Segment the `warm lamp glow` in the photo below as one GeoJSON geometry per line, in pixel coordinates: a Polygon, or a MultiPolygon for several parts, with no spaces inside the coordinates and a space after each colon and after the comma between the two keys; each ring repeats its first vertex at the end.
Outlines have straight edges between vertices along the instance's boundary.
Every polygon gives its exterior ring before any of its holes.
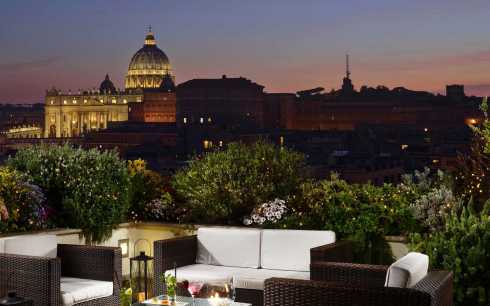
{"type": "Polygon", "coordinates": [[[123,239],[118,241],[118,245],[121,249],[121,254],[123,258],[128,257],[129,253],[129,239],[123,239]]]}
{"type": "Polygon", "coordinates": [[[139,292],[138,295],[138,302],[142,302],[145,301],[145,292],[139,292]]]}
{"type": "Polygon", "coordinates": [[[212,295],[208,300],[210,305],[215,306],[227,306],[231,304],[227,298],[220,298],[219,294],[217,293],[215,293],[213,297],[212,295]]]}

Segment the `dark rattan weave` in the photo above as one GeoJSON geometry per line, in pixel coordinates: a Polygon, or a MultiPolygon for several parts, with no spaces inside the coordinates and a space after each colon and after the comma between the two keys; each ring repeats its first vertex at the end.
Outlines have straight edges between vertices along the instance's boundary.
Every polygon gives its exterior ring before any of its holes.
{"type": "Polygon", "coordinates": [[[264,293],[265,305],[270,306],[309,305],[307,306],[351,305],[381,306],[385,305],[406,306],[452,306],[452,273],[447,271],[432,271],[411,289],[401,288],[392,288],[384,287],[387,266],[383,266],[328,262],[314,262],[311,266],[311,281],[284,279],[273,278],[266,281],[264,293]]]}
{"type": "Polygon", "coordinates": [[[58,257],[54,259],[37,257],[6,254],[0,254],[0,296],[4,296],[10,290],[15,290],[19,296],[34,299],[34,306],[61,306],[60,276],[109,281],[114,281],[114,292],[112,296],[81,303],[75,305],[88,306],[119,305],[119,294],[121,286],[121,277],[122,269],[120,248],[58,244],[58,257]]]}

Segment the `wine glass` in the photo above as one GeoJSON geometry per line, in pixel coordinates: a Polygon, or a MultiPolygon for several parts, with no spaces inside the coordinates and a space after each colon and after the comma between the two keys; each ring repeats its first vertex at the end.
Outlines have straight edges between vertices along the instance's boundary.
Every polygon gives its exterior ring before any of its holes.
{"type": "Polygon", "coordinates": [[[224,286],[227,298],[232,301],[235,301],[235,286],[234,288],[233,283],[229,282],[231,283],[225,283],[224,286]]]}
{"type": "Polygon", "coordinates": [[[190,294],[191,294],[193,302],[193,305],[195,305],[195,296],[199,294],[204,284],[201,282],[190,282],[187,289],[190,294]]]}

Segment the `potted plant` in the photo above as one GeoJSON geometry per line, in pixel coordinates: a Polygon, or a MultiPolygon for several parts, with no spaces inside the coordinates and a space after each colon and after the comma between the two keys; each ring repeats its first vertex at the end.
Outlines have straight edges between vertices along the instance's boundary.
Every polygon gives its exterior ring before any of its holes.
{"type": "Polygon", "coordinates": [[[169,274],[165,276],[165,283],[167,291],[168,300],[173,303],[175,302],[176,298],[176,288],[177,282],[176,277],[170,274],[169,274]]]}

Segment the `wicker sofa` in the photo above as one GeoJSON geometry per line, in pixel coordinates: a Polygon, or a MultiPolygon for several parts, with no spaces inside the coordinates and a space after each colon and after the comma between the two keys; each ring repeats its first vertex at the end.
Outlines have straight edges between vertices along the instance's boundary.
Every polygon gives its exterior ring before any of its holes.
{"type": "MultiPolygon", "coordinates": [[[[419,279],[414,279],[409,287],[409,275],[403,275],[404,280],[396,279],[390,283],[390,277],[388,271],[392,271],[397,262],[390,267],[386,266],[320,261],[311,264],[311,280],[298,280],[282,278],[273,278],[266,280],[264,292],[264,306],[291,306],[296,305],[319,306],[338,306],[342,305],[365,306],[381,306],[385,305],[408,306],[453,306],[453,277],[450,271],[429,271],[419,275],[419,279]]],[[[417,274],[421,270],[414,269],[417,274]]]]}
{"type": "Polygon", "coordinates": [[[16,291],[19,296],[32,299],[35,306],[65,306],[76,305],[85,306],[119,305],[119,295],[121,284],[121,252],[119,248],[78,245],[57,244],[57,237],[53,235],[28,235],[0,239],[0,296],[6,295],[8,291],[16,291]]]}
{"type": "Polygon", "coordinates": [[[265,230],[254,229],[220,228],[203,228],[198,229],[197,235],[157,241],[154,242],[154,258],[155,296],[166,292],[162,275],[173,272],[174,263],[177,267],[177,280],[200,281],[207,283],[232,283],[235,290],[236,301],[250,303],[255,306],[263,305],[263,290],[265,280],[272,277],[283,277],[297,279],[310,279],[310,258],[329,260],[339,260],[346,253],[342,243],[335,243],[335,233],[328,231],[265,230]]]}

